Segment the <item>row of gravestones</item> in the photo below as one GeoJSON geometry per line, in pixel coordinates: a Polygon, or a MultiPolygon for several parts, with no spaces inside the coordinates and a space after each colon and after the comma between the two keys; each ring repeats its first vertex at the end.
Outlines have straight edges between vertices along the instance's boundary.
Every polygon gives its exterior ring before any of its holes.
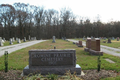
{"type": "MultiPolygon", "coordinates": [[[[3,40],[0,36],[0,46],[1,46],[5,45],[2,43],[6,43],[4,42],[6,41],[4,37],[3,40]]],[[[10,38],[9,42],[10,40],[10,45],[13,44],[14,40],[15,42],[14,36],[13,38],[10,38]]],[[[29,35],[29,40],[36,40],[36,37],[30,37],[29,35]]],[[[17,38],[16,39],[17,43],[21,43],[21,42],[20,38],[15,37],[17,38]]],[[[23,42],[26,42],[26,37],[24,37],[23,42]]]]}
{"type": "MultiPolygon", "coordinates": [[[[0,36],[0,46],[3,46],[6,40],[5,41],[5,37],[3,40],[0,36]]],[[[11,46],[11,43],[12,45],[15,40],[14,37],[12,39],[11,37],[9,41],[11,42],[9,43],[11,46]]],[[[20,38],[16,38],[17,43],[21,43],[21,42],[20,38]]],[[[24,37],[23,41],[26,42],[26,37],[24,37]]]]}
{"type": "MultiPolygon", "coordinates": [[[[103,37],[99,37],[100,41],[102,38],[103,40],[110,39],[115,40],[116,38],[118,42],[120,38],[119,37],[115,38],[113,37],[109,38],[103,37]]],[[[87,38],[83,37],[83,40],[87,40],[85,39],[90,38],[92,39],[96,37],[90,36],[92,37],[87,37],[87,38]]],[[[76,37],[75,38],[76,40],[76,37]]],[[[80,39],[80,38],[79,37],[79,39],[80,39]]]]}
{"type": "Polygon", "coordinates": [[[86,43],[86,48],[83,49],[88,52],[92,55],[103,55],[103,52],[100,51],[100,39],[99,38],[95,38],[91,39],[92,38],[87,38],[86,43]]]}

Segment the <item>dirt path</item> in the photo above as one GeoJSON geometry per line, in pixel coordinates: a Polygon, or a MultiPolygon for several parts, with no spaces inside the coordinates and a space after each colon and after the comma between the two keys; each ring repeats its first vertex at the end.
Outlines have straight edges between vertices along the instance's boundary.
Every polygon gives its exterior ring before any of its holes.
{"type": "MultiPolygon", "coordinates": [[[[103,52],[111,55],[118,56],[120,57],[120,49],[110,47],[101,45],[101,51],[103,52]]],[[[72,42],[78,42],[78,40],[66,39],[72,42]]],[[[82,41],[83,46],[86,46],[86,42],[84,41],[82,41]]]]}
{"type": "Polygon", "coordinates": [[[4,52],[7,51],[8,51],[9,55],[12,51],[13,52],[20,49],[25,48],[30,46],[41,42],[45,41],[47,40],[34,40],[36,41],[31,41],[23,43],[12,45],[8,46],[0,47],[0,56],[4,55],[4,52]]]}

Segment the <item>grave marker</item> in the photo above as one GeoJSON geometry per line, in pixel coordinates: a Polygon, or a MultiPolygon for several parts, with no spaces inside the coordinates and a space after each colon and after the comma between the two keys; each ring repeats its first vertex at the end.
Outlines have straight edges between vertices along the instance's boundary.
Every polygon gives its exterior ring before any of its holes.
{"type": "Polygon", "coordinates": [[[83,47],[82,42],[83,41],[79,41],[78,46],[79,47],[83,47]]]}
{"type": "Polygon", "coordinates": [[[12,38],[10,38],[10,45],[14,44],[13,43],[12,38]]]}
{"type": "Polygon", "coordinates": [[[109,38],[107,43],[111,43],[111,39],[109,38]]]}
{"type": "Polygon", "coordinates": [[[0,36],[0,46],[3,46],[2,38],[0,36]]]}
{"type": "Polygon", "coordinates": [[[119,41],[119,37],[117,37],[117,41],[119,41]]]}
{"type": "Polygon", "coordinates": [[[53,36],[53,40],[52,43],[55,43],[55,36],[53,36]]]}
{"type": "Polygon", "coordinates": [[[17,43],[21,43],[20,39],[18,37],[18,39],[17,43]]]}
{"type": "Polygon", "coordinates": [[[26,38],[25,36],[23,41],[26,42],[26,38]]]}
{"type": "Polygon", "coordinates": [[[76,74],[80,75],[81,73],[81,67],[77,64],[76,63],[76,51],[74,50],[65,50],[54,49],[50,50],[30,50],[29,53],[29,66],[26,66],[23,71],[24,76],[25,75],[29,75],[28,74],[37,72],[43,74],[43,75],[45,74],[49,74],[47,73],[54,74],[63,75],[67,72],[65,71],[71,70],[69,71],[73,74],[75,71],[76,73],[76,74]]]}

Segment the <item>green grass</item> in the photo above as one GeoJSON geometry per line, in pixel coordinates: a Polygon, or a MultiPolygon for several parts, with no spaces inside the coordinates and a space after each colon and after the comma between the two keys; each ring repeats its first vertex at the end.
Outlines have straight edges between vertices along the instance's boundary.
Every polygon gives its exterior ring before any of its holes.
{"type": "MultiPolygon", "coordinates": [[[[25,48],[22,49],[14,52],[10,54],[9,55],[9,61],[8,59],[9,63],[8,61],[9,65],[9,69],[16,69],[23,70],[23,69],[27,64],[28,66],[28,60],[29,58],[28,51],[32,49],[54,49],[54,46],[56,46],[56,49],[75,49],[76,51],[77,60],[77,64],[79,64],[82,68],[83,70],[92,69],[97,69],[97,60],[98,56],[94,56],[90,55],[86,52],[85,53],[84,48],[82,48],[78,47],[71,42],[69,42],[61,40],[56,40],[56,43],[52,43],[52,40],[44,42],[25,48]]],[[[104,54],[104,56],[101,56],[101,62],[102,60],[101,68],[103,69],[110,70],[114,70],[119,71],[120,67],[120,60],[119,60],[120,58],[119,57],[111,56],[113,55],[104,54]],[[103,59],[108,58],[116,62],[117,63],[111,64],[105,60],[103,59]]],[[[0,57],[0,70],[3,70],[4,68],[4,56],[0,57]]]]}
{"type": "Polygon", "coordinates": [[[120,76],[116,76],[118,77],[110,77],[102,79],[100,80],[120,80],[120,76]]]}
{"type": "Polygon", "coordinates": [[[106,43],[103,43],[104,40],[101,40],[101,45],[104,45],[109,47],[120,48],[120,41],[118,41],[115,39],[116,40],[111,40],[112,43],[108,43],[107,44],[107,39],[106,42],[106,43]]]}

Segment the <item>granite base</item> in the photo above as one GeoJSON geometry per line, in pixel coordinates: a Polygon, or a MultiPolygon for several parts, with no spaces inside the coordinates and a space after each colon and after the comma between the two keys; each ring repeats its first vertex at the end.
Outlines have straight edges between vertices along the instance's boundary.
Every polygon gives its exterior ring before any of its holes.
{"type": "Polygon", "coordinates": [[[97,51],[90,49],[89,52],[91,55],[98,55],[99,57],[99,55],[103,56],[103,52],[99,51],[97,51]]]}
{"type": "Polygon", "coordinates": [[[35,68],[29,68],[28,64],[24,69],[23,72],[23,75],[29,75],[31,73],[36,74],[40,74],[45,75],[49,73],[51,74],[64,75],[67,71],[71,70],[70,71],[72,75],[75,71],[77,75],[81,75],[81,67],[77,64],[76,63],[76,67],[71,67],[65,68],[67,67],[63,68],[64,67],[60,68],[61,67],[55,68],[50,67],[46,68],[39,68],[41,67],[35,68]]]}
{"type": "Polygon", "coordinates": [[[89,52],[89,48],[84,48],[84,51],[89,52]]]}
{"type": "Polygon", "coordinates": [[[83,45],[78,45],[78,47],[83,47],[83,45]]]}

